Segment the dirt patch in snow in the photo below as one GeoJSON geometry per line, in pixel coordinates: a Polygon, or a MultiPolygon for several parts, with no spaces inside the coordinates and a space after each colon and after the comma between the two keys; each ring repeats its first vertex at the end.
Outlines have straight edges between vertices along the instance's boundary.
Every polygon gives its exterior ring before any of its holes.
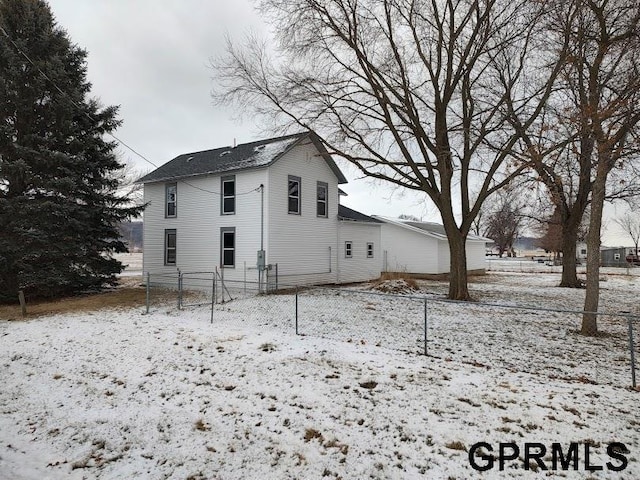
{"type": "Polygon", "coordinates": [[[144,305],[146,292],[144,288],[130,282],[123,286],[100,293],[87,294],[55,300],[42,300],[31,302],[27,299],[27,316],[22,318],[20,304],[0,305],[0,319],[7,320],[20,320],[49,315],[78,312],[90,312],[105,308],[123,308],[140,307],[144,305]]]}

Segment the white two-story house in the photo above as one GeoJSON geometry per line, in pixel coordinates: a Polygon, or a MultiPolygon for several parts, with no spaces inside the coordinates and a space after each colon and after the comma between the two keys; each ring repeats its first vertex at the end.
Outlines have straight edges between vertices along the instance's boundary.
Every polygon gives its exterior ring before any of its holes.
{"type": "Polygon", "coordinates": [[[144,200],[147,205],[144,215],[144,271],[156,274],[172,274],[179,270],[183,272],[209,272],[223,268],[225,279],[259,281],[259,270],[277,267],[280,285],[344,283],[369,280],[379,277],[382,267],[381,240],[381,222],[339,205],[339,185],[347,182],[345,177],[314,133],[308,132],[228,147],[180,155],[139,180],[144,186],[144,200]]]}

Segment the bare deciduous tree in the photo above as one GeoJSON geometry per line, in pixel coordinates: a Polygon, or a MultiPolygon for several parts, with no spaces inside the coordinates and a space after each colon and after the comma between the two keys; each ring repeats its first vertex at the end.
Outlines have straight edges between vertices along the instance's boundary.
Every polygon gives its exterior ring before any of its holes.
{"type": "MultiPolygon", "coordinates": [[[[640,121],[640,3],[629,0],[583,0],[580,14],[572,32],[574,46],[570,74],[566,77],[573,80],[571,87],[576,94],[578,115],[588,126],[588,131],[595,143],[591,208],[587,244],[587,273],[584,312],[597,312],[599,304],[599,275],[602,217],[608,179],[612,171],[640,152],[640,142],[638,128],[640,121]]],[[[597,334],[597,314],[585,313],[583,318],[581,331],[585,334],[597,334]]]]}
{"type": "MultiPolygon", "coordinates": [[[[545,185],[549,199],[553,206],[559,231],[552,236],[563,243],[558,250],[563,251],[563,268],[560,287],[582,287],[583,283],[578,279],[576,269],[576,246],[584,216],[589,207],[595,176],[594,158],[597,154],[598,144],[592,128],[592,120],[582,111],[589,111],[588,103],[590,83],[594,81],[579,73],[583,41],[578,33],[587,18],[589,9],[598,7],[595,3],[587,0],[572,0],[565,2],[567,12],[549,15],[545,20],[545,27],[548,34],[540,51],[549,56],[566,55],[565,47],[569,40],[570,50],[552,94],[545,105],[543,113],[527,127],[521,122],[510,97],[506,103],[509,110],[508,117],[516,130],[522,134],[522,142],[513,150],[514,157],[529,164],[535,172],[539,182],[545,185]]],[[[608,177],[609,190],[606,196],[607,200],[624,198],[638,194],[637,174],[632,165],[619,163],[608,177]]],[[[546,81],[535,72],[530,72],[532,84],[546,81]]],[[[501,78],[502,84],[509,84],[508,70],[501,78]]],[[[621,1],[617,3],[631,6],[633,2],[621,1]]],[[[612,73],[620,66],[611,65],[612,73]]],[[[601,78],[605,82],[611,82],[605,75],[601,78]]],[[[616,2],[607,1],[602,3],[611,5],[616,2]]],[[[588,21],[599,22],[593,17],[588,21]]]]}
{"type": "Polygon", "coordinates": [[[511,106],[525,129],[539,117],[563,62],[562,53],[553,62],[532,53],[545,34],[542,20],[551,10],[566,11],[563,2],[518,0],[299,0],[263,0],[258,4],[275,29],[278,43],[276,54],[270,56],[266,45],[251,37],[241,47],[229,42],[227,55],[212,62],[217,86],[213,99],[267,116],[275,124],[287,129],[302,128],[316,132],[332,154],[349,161],[366,175],[424,193],[438,208],[450,244],[450,299],[468,299],[465,240],[484,201],[529,167],[510,161],[510,152],[521,136],[506,123],[503,110],[508,97],[513,99],[511,106]],[[525,88],[531,68],[547,79],[532,89],[525,88]],[[509,73],[507,82],[497,81],[506,69],[509,73]]]}
{"type": "Polygon", "coordinates": [[[481,218],[482,224],[479,230],[482,236],[489,238],[494,241],[500,257],[506,252],[510,257],[513,253],[513,246],[525,223],[526,219],[524,212],[525,197],[515,188],[506,187],[495,195],[490,201],[486,202],[477,218],[481,218]]]}
{"type": "Polygon", "coordinates": [[[616,224],[618,224],[624,232],[630,236],[635,247],[635,256],[638,257],[638,254],[640,242],[640,215],[637,214],[627,213],[626,214],[614,220],[616,224]]]}

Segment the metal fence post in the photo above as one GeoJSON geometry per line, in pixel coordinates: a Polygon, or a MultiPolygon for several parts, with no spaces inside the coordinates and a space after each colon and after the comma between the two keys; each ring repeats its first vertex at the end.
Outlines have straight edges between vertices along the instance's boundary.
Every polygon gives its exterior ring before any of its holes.
{"type": "Polygon", "coordinates": [[[424,301],[424,355],[427,356],[427,336],[428,318],[427,303],[427,299],[425,296],[424,301]]]}
{"type": "Polygon", "coordinates": [[[633,322],[634,318],[630,315],[627,315],[628,327],[629,342],[630,358],[631,365],[632,383],[632,387],[636,388],[637,384],[636,383],[636,379],[635,350],[634,339],[633,322]]]}
{"type": "Polygon", "coordinates": [[[295,332],[297,336],[299,334],[298,323],[298,288],[296,285],[295,296],[295,332]]]}
{"type": "Polygon", "coordinates": [[[146,314],[149,314],[150,304],[150,272],[147,272],[146,277],[146,314]]]}
{"type": "Polygon", "coordinates": [[[212,280],[211,281],[211,323],[213,323],[213,306],[215,305],[216,301],[216,272],[212,272],[214,273],[211,276],[212,280]]]}
{"type": "Polygon", "coordinates": [[[178,310],[181,310],[182,304],[182,274],[178,268],[178,297],[177,304],[178,310]]]}

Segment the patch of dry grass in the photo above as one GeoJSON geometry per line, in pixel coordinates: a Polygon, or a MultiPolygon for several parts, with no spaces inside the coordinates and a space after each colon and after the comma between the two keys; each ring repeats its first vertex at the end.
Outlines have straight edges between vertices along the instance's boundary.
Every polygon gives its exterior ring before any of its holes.
{"type": "Polygon", "coordinates": [[[103,292],[81,295],[54,300],[40,300],[31,302],[27,298],[27,317],[22,317],[20,304],[0,305],[0,320],[19,320],[57,314],[93,311],[102,309],[140,307],[145,305],[146,293],[145,288],[130,281],[117,288],[103,292]]]}

